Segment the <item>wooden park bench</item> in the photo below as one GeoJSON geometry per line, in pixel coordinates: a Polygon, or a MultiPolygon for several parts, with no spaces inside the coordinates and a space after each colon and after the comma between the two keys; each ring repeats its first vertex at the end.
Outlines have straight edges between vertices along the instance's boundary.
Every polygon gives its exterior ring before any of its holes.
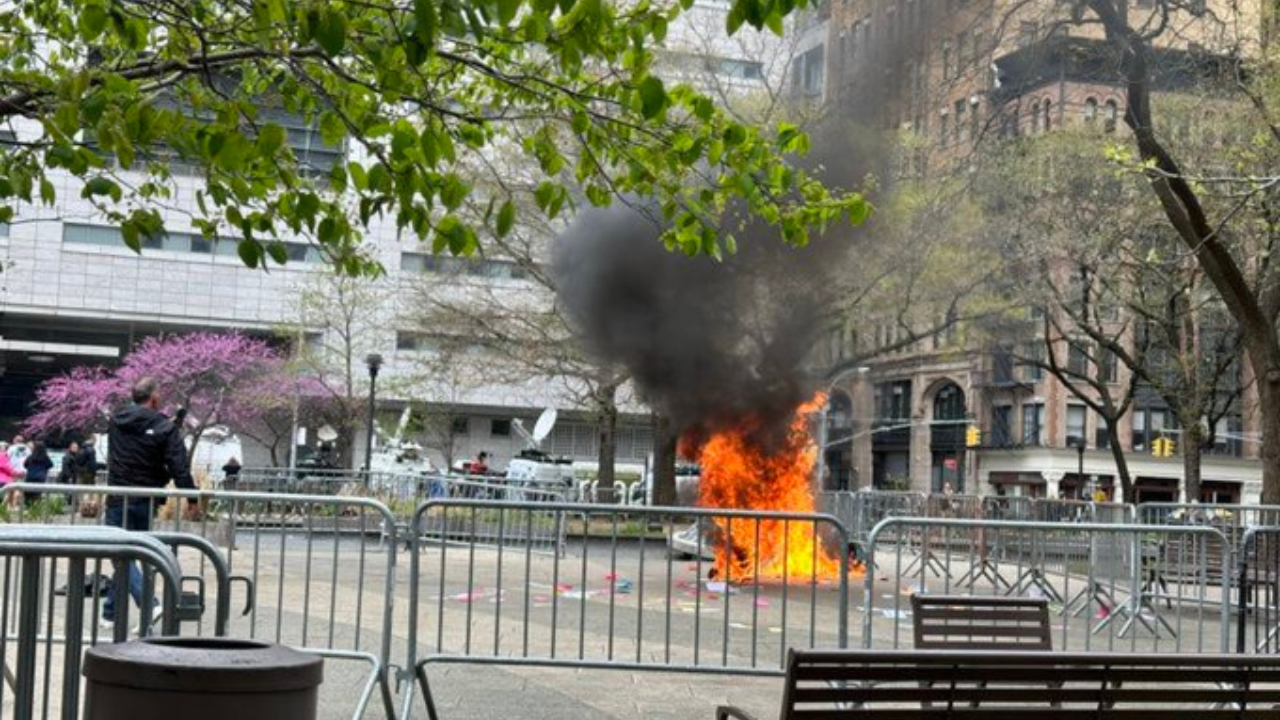
{"type": "MultiPolygon", "coordinates": [[[[780,720],[833,720],[837,718],[868,720],[1085,720],[1280,720],[1280,655],[1233,655],[1066,653],[1011,651],[790,651],[780,720]]],[[[752,716],[736,707],[719,707],[716,720],[755,720],[752,716]]]]}
{"type": "Polygon", "coordinates": [[[1053,650],[1047,599],[932,595],[916,593],[912,595],[914,647],[918,650],[1053,650]]]}

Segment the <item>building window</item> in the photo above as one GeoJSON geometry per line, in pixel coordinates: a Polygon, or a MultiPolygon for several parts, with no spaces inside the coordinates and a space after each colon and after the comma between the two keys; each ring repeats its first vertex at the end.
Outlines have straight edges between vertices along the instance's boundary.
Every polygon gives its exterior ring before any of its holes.
{"type": "Polygon", "coordinates": [[[1110,449],[1111,445],[1109,431],[1109,424],[1104,416],[1095,413],[1095,447],[1098,449],[1110,449]]]}
{"type": "Polygon", "coordinates": [[[492,419],[490,423],[490,433],[491,437],[510,437],[511,433],[511,419],[492,419]]]}
{"type": "Polygon", "coordinates": [[[1022,408],[1022,417],[1023,423],[1022,444],[1029,446],[1040,446],[1044,444],[1044,427],[1045,407],[1043,403],[1023,403],[1022,408]]]}
{"type": "Polygon", "coordinates": [[[1149,409],[1135,410],[1133,418],[1132,446],[1134,451],[1145,451],[1150,448],[1151,441],[1162,436],[1167,432],[1176,429],[1176,423],[1171,413],[1164,409],[1149,409]]]}
{"type": "Polygon", "coordinates": [[[1041,124],[1042,120],[1041,109],[1041,104],[1038,100],[1032,103],[1031,110],[1032,119],[1031,128],[1031,133],[1036,134],[1040,132],[1042,128],[1041,124]]]}
{"type": "Polygon", "coordinates": [[[1010,139],[1018,137],[1020,133],[1019,123],[1020,121],[1020,114],[1017,105],[1013,103],[1004,116],[1004,120],[1002,126],[1001,134],[1004,139],[1010,139]]]}
{"type": "Polygon", "coordinates": [[[996,350],[992,363],[992,379],[995,384],[1000,385],[1007,385],[1014,382],[1014,362],[1012,352],[1006,348],[1001,348],[996,350]]]}
{"type": "Polygon", "coordinates": [[[1011,425],[1013,408],[1009,405],[992,406],[992,423],[990,433],[990,441],[993,447],[1007,447],[1011,444],[1012,436],[1012,429],[1011,425]]]}
{"type": "Polygon", "coordinates": [[[424,349],[427,343],[427,338],[424,334],[410,331],[397,331],[396,336],[396,349],[400,351],[416,351],[424,349]]]}
{"type": "Polygon", "coordinates": [[[1112,350],[1103,350],[1101,353],[1101,365],[1099,375],[1100,380],[1107,383],[1116,383],[1118,380],[1118,357],[1112,350]]]}
{"type": "Polygon", "coordinates": [[[1115,100],[1107,100],[1104,105],[1104,130],[1109,133],[1114,132],[1116,128],[1118,119],[1118,106],[1115,100]]]}
{"type": "Polygon", "coordinates": [[[1089,360],[1088,353],[1084,345],[1084,340],[1069,340],[1067,363],[1067,370],[1069,374],[1079,378],[1087,378],[1089,373],[1089,360]]]}
{"type": "Polygon", "coordinates": [[[1213,454],[1239,457],[1242,452],[1242,419],[1239,415],[1221,418],[1216,424],[1215,431],[1214,444],[1208,451],[1213,454]]]}
{"type": "Polygon", "coordinates": [[[967,105],[964,99],[954,102],[955,119],[954,123],[955,133],[955,138],[957,142],[962,142],[968,139],[967,136],[968,127],[965,121],[965,114],[967,105]]]}
{"type": "Polygon", "coordinates": [[[1026,356],[1027,360],[1023,365],[1024,377],[1028,383],[1034,383],[1043,379],[1044,371],[1042,365],[1044,354],[1044,348],[1042,344],[1036,340],[1027,345],[1025,358],[1026,356]]]}
{"type": "Polygon", "coordinates": [[[5,238],[9,237],[10,233],[10,228],[8,223],[0,222],[0,238],[5,238]]]}
{"type": "Polygon", "coordinates": [[[499,279],[521,280],[529,278],[528,271],[516,262],[508,260],[454,257],[430,254],[403,252],[401,256],[400,270],[411,273],[460,274],[499,279]]]}
{"type": "Polygon", "coordinates": [[[1051,114],[1052,104],[1049,99],[1045,99],[1042,104],[1043,117],[1042,124],[1042,129],[1047,133],[1051,128],[1051,114]]]}
{"type": "Polygon", "coordinates": [[[940,60],[941,60],[943,80],[949,80],[952,76],[951,70],[952,64],[952,54],[950,42],[943,42],[941,46],[940,60]]]}
{"type": "MultiPolygon", "coordinates": [[[[174,253],[231,256],[237,255],[237,242],[232,239],[210,240],[199,234],[179,232],[167,232],[159,236],[142,238],[142,250],[156,250],[174,253]]],[[[94,245],[106,247],[125,247],[119,228],[67,223],[63,225],[63,243],[94,245]]],[[[307,243],[285,242],[284,246],[290,263],[316,263],[322,261],[323,257],[319,249],[307,243]]]]}
{"type": "Polygon", "coordinates": [[[451,426],[451,433],[456,436],[469,435],[469,417],[456,417],[452,419],[451,426]]]}
{"type": "Polygon", "coordinates": [[[798,60],[800,67],[800,88],[806,95],[817,95],[822,93],[824,64],[824,47],[820,45],[802,54],[798,60]]]}
{"type": "Polygon", "coordinates": [[[949,118],[949,114],[945,110],[941,113],[940,120],[939,131],[940,143],[943,146],[947,145],[950,139],[949,135],[950,131],[949,118]]]}
{"type": "Polygon", "coordinates": [[[1066,447],[1078,447],[1086,442],[1086,407],[1082,405],[1068,404],[1066,411],[1066,447]]]}
{"type": "Polygon", "coordinates": [[[877,384],[874,389],[877,412],[877,421],[882,423],[899,424],[908,422],[910,418],[911,392],[911,380],[903,380],[877,384]]]}
{"type": "Polygon", "coordinates": [[[1143,411],[1135,411],[1132,420],[1132,450],[1136,452],[1141,452],[1147,449],[1146,417],[1143,411]]]}
{"type": "Polygon", "coordinates": [[[1083,114],[1085,122],[1091,125],[1096,121],[1098,113],[1098,103],[1096,99],[1092,97],[1086,99],[1084,106],[1084,112],[1083,114]]]}

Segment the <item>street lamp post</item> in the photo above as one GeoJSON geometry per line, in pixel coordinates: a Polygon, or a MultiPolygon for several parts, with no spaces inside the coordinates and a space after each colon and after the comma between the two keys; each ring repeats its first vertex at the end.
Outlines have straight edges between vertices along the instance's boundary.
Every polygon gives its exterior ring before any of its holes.
{"type": "Polygon", "coordinates": [[[1083,463],[1086,446],[1085,438],[1078,438],[1074,448],[1077,450],[1078,461],[1077,468],[1077,483],[1079,487],[1085,487],[1085,483],[1083,469],[1083,463]]]}
{"type": "Polygon", "coordinates": [[[376,396],[376,385],[378,373],[383,361],[382,355],[376,353],[371,353],[366,358],[370,379],[370,384],[368,418],[368,429],[366,441],[365,474],[364,482],[367,486],[370,481],[374,434],[375,430],[376,396]]]}
{"type": "MultiPolygon", "coordinates": [[[[854,375],[861,379],[871,370],[867,366],[857,366],[835,373],[828,381],[824,392],[825,396],[820,416],[819,439],[819,452],[817,468],[817,481],[820,490],[824,482],[827,470],[826,455],[829,442],[828,435],[828,416],[832,394],[836,385],[848,376],[854,375]]],[[[851,422],[854,414],[851,406],[851,422]]]]}

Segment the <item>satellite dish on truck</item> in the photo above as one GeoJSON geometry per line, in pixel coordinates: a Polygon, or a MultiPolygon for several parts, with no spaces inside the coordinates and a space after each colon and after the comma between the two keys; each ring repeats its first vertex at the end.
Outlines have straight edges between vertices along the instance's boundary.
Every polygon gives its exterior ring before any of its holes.
{"type": "Polygon", "coordinates": [[[556,409],[552,408],[547,408],[541,414],[535,425],[532,436],[532,440],[534,444],[540,446],[542,442],[551,432],[557,420],[558,414],[556,409]]]}
{"type": "Polygon", "coordinates": [[[515,419],[512,425],[529,446],[509,462],[506,474],[508,485],[508,499],[528,499],[532,497],[543,499],[560,499],[567,499],[575,484],[570,460],[555,458],[541,450],[541,444],[551,433],[557,420],[557,411],[553,408],[547,408],[541,414],[531,432],[525,429],[520,419],[515,419]],[[524,490],[537,490],[541,493],[530,496],[525,494],[524,490]]]}
{"type": "Polygon", "coordinates": [[[558,414],[555,408],[547,408],[542,412],[531,433],[524,428],[523,422],[519,419],[514,419],[513,424],[518,434],[524,439],[531,449],[537,450],[541,448],[541,444],[551,432],[557,420],[558,414]]]}

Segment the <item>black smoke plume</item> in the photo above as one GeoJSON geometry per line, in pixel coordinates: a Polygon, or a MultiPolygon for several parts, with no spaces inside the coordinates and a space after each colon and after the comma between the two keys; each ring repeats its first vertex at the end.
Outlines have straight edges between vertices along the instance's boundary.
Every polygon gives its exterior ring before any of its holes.
{"type": "MultiPolygon", "coordinates": [[[[708,257],[690,257],[667,249],[657,238],[663,229],[650,207],[620,205],[582,212],[556,243],[553,270],[558,299],[590,350],[601,361],[627,368],[645,402],[672,420],[674,428],[694,440],[726,427],[748,427],[751,439],[767,450],[784,437],[795,409],[813,394],[817,383],[806,363],[818,338],[832,320],[831,311],[839,293],[841,275],[848,272],[855,230],[846,226],[799,249],[785,245],[775,230],[762,223],[730,217],[739,250],[720,262],[708,257]]],[[[841,173],[825,172],[828,183],[850,188],[860,179],[846,158],[841,173]]]]}

